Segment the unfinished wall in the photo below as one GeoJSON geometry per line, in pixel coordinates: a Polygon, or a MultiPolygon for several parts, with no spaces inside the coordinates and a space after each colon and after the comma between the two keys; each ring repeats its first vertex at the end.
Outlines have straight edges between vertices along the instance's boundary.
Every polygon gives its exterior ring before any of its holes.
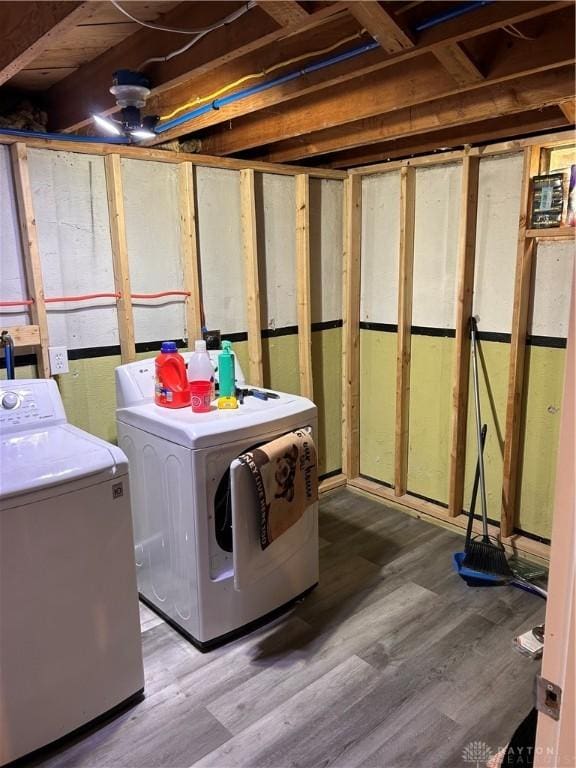
{"type": "MultiPolygon", "coordinates": [[[[46,297],[115,292],[104,158],[95,155],[40,149],[27,150],[46,297]]],[[[341,337],[342,181],[310,180],[313,317],[313,369],[319,413],[319,452],[321,473],[334,472],[340,469],[341,337]]],[[[256,173],[256,192],[265,387],[299,393],[295,258],[295,184],[293,176],[256,173]]],[[[197,237],[205,324],[231,340],[243,370],[248,372],[246,306],[240,211],[240,172],[199,166],[194,169],[197,219],[197,237]]],[[[69,347],[70,373],[58,379],[70,422],[109,440],[115,440],[115,404],[114,369],[120,362],[117,315],[114,298],[47,305],[50,343],[69,347]]],[[[144,294],[183,289],[183,271],[180,234],[179,165],[122,157],[121,168],[131,292],[144,294]]],[[[8,148],[0,146],[1,294],[6,300],[27,298],[8,148]]],[[[187,336],[183,297],[166,297],[158,299],[133,299],[134,332],[138,357],[152,357],[163,339],[176,339],[184,346],[187,336]]],[[[28,324],[28,314],[20,309],[1,315],[7,325],[28,324]]],[[[18,360],[23,364],[33,364],[33,355],[18,360]]],[[[35,369],[18,367],[19,377],[35,369]]]]}
{"type": "MultiPolygon", "coordinates": [[[[416,195],[410,397],[408,493],[446,505],[448,500],[452,373],[454,360],[455,283],[461,174],[459,164],[416,169],[416,195]]],[[[473,312],[480,316],[481,362],[480,384],[482,416],[488,427],[485,460],[489,515],[496,523],[500,517],[504,439],[522,164],[522,153],[481,159],[473,312]]],[[[361,392],[361,474],[387,485],[393,486],[394,450],[399,213],[399,172],[393,171],[362,179],[361,392]]],[[[532,315],[526,365],[527,389],[522,436],[520,510],[517,529],[543,539],[549,538],[553,501],[554,473],[564,365],[564,353],[573,247],[570,243],[552,242],[538,245],[532,315]]],[[[476,455],[472,390],[469,399],[464,507],[469,505],[476,455]]]]}

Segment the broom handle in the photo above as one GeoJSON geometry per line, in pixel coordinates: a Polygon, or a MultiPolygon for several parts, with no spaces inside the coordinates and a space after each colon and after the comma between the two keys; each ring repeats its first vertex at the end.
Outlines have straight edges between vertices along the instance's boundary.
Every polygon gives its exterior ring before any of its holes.
{"type": "MultiPolygon", "coordinates": [[[[473,524],[479,481],[479,466],[477,461],[470,505],[467,529],[465,543],[466,550],[471,539],[473,524]]],[[[482,427],[481,435],[482,441],[482,450],[484,449],[487,430],[487,426],[485,423],[482,427]]]]}
{"type": "Polygon", "coordinates": [[[483,540],[489,541],[488,531],[488,527],[485,480],[481,430],[481,419],[477,351],[477,323],[476,318],[472,315],[471,322],[472,356],[474,383],[476,422],[476,427],[478,451],[478,462],[480,485],[480,491],[482,515],[483,540]]]}

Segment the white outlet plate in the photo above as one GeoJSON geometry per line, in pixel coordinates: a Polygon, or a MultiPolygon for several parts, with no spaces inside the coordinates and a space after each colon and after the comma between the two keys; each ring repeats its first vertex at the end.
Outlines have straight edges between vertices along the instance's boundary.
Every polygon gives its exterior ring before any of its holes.
{"type": "Polygon", "coordinates": [[[69,372],[69,368],[67,347],[63,346],[52,346],[48,348],[49,354],[50,367],[51,375],[55,375],[64,374],[69,372]]]}

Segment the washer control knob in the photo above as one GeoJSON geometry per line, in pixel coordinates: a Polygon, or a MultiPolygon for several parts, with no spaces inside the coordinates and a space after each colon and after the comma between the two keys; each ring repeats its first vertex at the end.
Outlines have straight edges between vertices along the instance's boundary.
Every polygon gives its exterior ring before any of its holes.
{"type": "Polygon", "coordinates": [[[17,393],[8,391],[4,394],[1,399],[1,404],[3,408],[7,410],[11,410],[17,407],[19,403],[19,397],[17,393]]]}

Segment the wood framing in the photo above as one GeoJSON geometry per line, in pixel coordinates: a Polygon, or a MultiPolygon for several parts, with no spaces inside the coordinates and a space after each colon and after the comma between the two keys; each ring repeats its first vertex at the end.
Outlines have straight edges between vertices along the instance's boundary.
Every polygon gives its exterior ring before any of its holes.
{"type": "Polygon", "coordinates": [[[258,5],[261,8],[282,27],[288,27],[305,21],[309,14],[299,4],[296,0],[258,0],[258,5]]]}
{"type": "Polygon", "coordinates": [[[439,47],[434,50],[434,54],[438,60],[458,84],[463,86],[482,81],[484,77],[482,73],[458,43],[456,42],[439,47]]]}
{"type": "Polygon", "coordinates": [[[414,42],[409,32],[389,13],[375,0],[355,0],[347,5],[350,12],[379,44],[386,53],[391,54],[398,53],[414,47],[414,42]]]}
{"type": "Polygon", "coordinates": [[[310,202],[309,177],[306,173],[295,176],[296,222],[296,274],[298,341],[300,394],[313,400],[312,356],[311,319],[311,275],[310,252],[310,202]]]}
{"type": "MultiPolygon", "coordinates": [[[[400,497],[396,497],[393,490],[371,480],[360,477],[348,481],[347,485],[354,489],[385,500],[389,504],[397,504],[410,514],[417,517],[443,526],[451,530],[459,530],[463,533],[467,525],[467,516],[463,515],[453,518],[449,516],[446,509],[438,504],[423,500],[409,494],[400,497]]],[[[550,555],[550,548],[547,544],[534,540],[523,535],[514,535],[501,540],[509,554],[517,554],[547,562],[550,555]]],[[[499,536],[499,528],[489,524],[489,535],[495,538],[499,536]]],[[[475,521],[473,525],[473,533],[481,533],[482,529],[480,521],[475,521]]]]}
{"type": "Polygon", "coordinates": [[[343,473],[339,473],[339,474],[332,476],[326,478],[320,481],[319,486],[319,493],[322,494],[333,490],[340,487],[346,486],[347,482],[346,477],[343,473]]]}
{"type": "Polygon", "coordinates": [[[343,473],[350,479],[358,477],[360,470],[360,288],[362,197],[361,179],[357,177],[350,177],[344,181],[343,282],[343,375],[342,398],[343,403],[342,422],[343,473]]]}
{"type": "Polygon", "coordinates": [[[518,236],[516,272],[515,279],[507,404],[505,429],[502,497],[501,520],[501,537],[511,536],[514,530],[517,511],[517,496],[519,477],[519,463],[525,364],[525,352],[531,294],[532,272],[536,249],[536,240],[525,238],[530,215],[531,187],[531,178],[538,174],[540,165],[540,146],[535,146],[524,150],[524,158],[518,236]]]}
{"type": "Polygon", "coordinates": [[[30,314],[33,324],[38,327],[39,337],[39,344],[36,348],[38,374],[40,378],[46,378],[50,376],[50,370],[48,349],[49,337],[42,276],[42,269],[39,250],[36,223],[31,188],[28,161],[27,148],[25,144],[18,142],[11,147],[11,156],[12,168],[17,200],[18,216],[28,293],[33,302],[30,306],[30,314]]]}
{"type": "Polygon", "coordinates": [[[117,308],[118,328],[122,363],[134,362],[136,356],[133,311],[131,295],[129,263],[127,247],[121,162],[120,155],[116,154],[111,154],[105,157],[105,170],[113,266],[115,289],[119,296],[116,303],[117,308]]]}
{"type": "Polygon", "coordinates": [[[415,207],[415,169],[411,167],[403,167],[400,173],[400,237],[399,270],[398,323],[397,346],[395,439],[394,492],[397,497],[406,494],[407,487],[409,427],[410,372],[414,245],[415,207]]]}
{"type": "Polygon", "coordinates": [[[566,119],[570,125],[574,125],[576,122],[576,104],[573,98],[571,100],[559,103],[558,105],[566,119]]]}
{"type": "Polygon", "coordinates": [[[181,254],[183,269],[183,282],[184,288],[189,294],[185,300],[185,307],[186,329],[189,347],[193,346],[194,340],[202,338],[202,305],[197,236],[197,218],[194,171],[192,164],[184,161],[179,167],[179,206],[180,222],[181,254]]]}
{"type": "Polygon", "coordinates": [[[254,178],[254,170],[250,169],[240,170],[240,187],[242,238],[247,316],[249,375],[250,382],[257,386],[263,386],[263,370],[261,328],[261,314],[259,280],[258,252],[254,178]]]}
{"type": "Polygon", "coordinates": [[[470,360],[470,319],[473,303],[475,253],[478,198],[479,156],[464,156],[462,167],[461,197],[460,206],[457,275],[457,296],[455,326],[455,355],[453,371],[451,441],[449,485],[449,516],[454,517],[461,514],[463,506],[464,478],[465,466],[470,360]]]}
{"type": "Polygon", "coordinates": [[[12,337],[15,348],[20,348],[30,346],[39,346],[41,342],[40,331],[38,325],[10,326],[0,325],[0,332],[8,332],[12,337]]]}

